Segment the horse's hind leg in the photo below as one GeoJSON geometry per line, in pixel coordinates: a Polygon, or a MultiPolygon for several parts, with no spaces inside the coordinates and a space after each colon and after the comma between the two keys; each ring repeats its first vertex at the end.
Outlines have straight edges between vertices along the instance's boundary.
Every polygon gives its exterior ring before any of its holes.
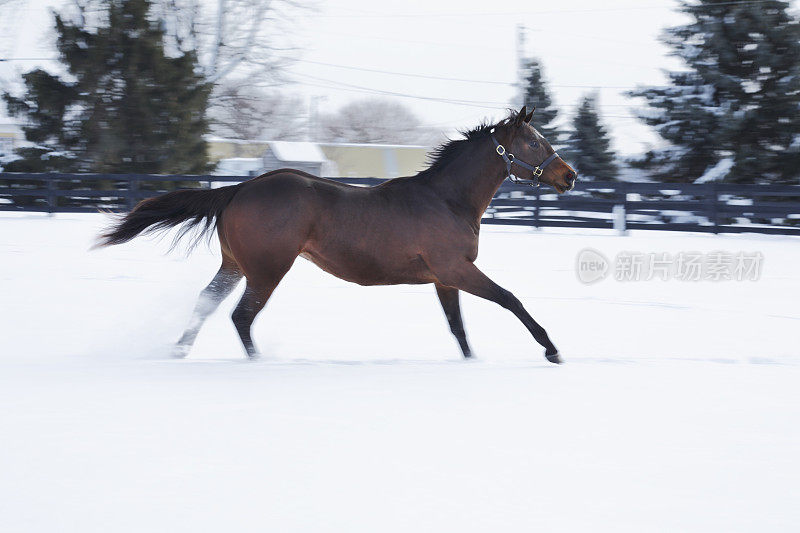
{"type": "Polygon", "coordinates": [[[258,352],[252,339],[251,332],[252,325],[256,317],[266,304],[276,287],[292,265],[296,256],[292,256],[291,258],[280,262],[273,262],[267,272],[260,272],[258,276],[248,277],[245,290],[231,317],[248,357],[253,360],[258,357],[258,352]]]}
{"type": "Polygon", "coordinates": [[[241,279],[243,275],[236,264],[229,260],[223,259],[222,266],[209,284],[200,293],[191,319],[185,331],[175,347],[174,352],[175,357],[185,357],[188,353],[196,338],[202,325],[208,316],[214,312],[222,301],[231,293],[241,279]]]}
{"type": "Polygon", "coordinates": [[[436,284],[436,291],[452,333],[457,340],[461,349],[462,353],[465,358],[470,358],[472,355],[466,336],[462,320],[459,298],[459,293],[458,289],[436,284]]]}

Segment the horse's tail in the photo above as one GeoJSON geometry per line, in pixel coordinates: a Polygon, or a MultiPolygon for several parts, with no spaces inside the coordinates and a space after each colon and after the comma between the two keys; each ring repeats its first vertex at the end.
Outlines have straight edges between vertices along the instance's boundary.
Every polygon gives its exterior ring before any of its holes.
{"type": "Polygon", "coordinates": [[[123,216],[104,233],[100,235],[96,247],[103,247],[128,242],[140,234],[156,232],[184,224],[174,241],[173,245],[183,236],[197,226],[203,224],[197,235],[195,243],[207,232],[215,226],[219,217],[238,191],[241,184],[213,189],[194,189],[174,191],[139,202],[133,210],[123,216]]]}

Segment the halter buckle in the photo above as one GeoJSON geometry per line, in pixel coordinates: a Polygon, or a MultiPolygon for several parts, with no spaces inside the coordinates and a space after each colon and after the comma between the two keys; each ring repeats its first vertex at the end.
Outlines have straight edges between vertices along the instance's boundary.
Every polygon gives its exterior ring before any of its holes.
{"type": "Polygon", "coordinates": [[[496,152],[500,155],[502,156],[503,155],[507,152],[506,151],[503,145],[498,144],[496,147],[496,152]]]}
{"type": "Polygon", "coordinates": [[[544,170],[538,166],[533,169],[533,175],[537,177],[537,178],[542,176],[544,170]]]}

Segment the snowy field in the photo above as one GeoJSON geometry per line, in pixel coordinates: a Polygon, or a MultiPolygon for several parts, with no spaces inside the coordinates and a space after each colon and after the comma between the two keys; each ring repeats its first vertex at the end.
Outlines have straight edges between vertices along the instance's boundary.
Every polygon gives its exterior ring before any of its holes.
{"type": "Polygon", "coordinates": [[[0,215],[0,531],[151,531],[401,532],[576,531],[796,531],[800,523],[800,240],[789,237],[689,235],[646,231],[622,237],[600,231],[592,233],[484,227],[478,265],[496,281],[513,292],[548,330],[567,362],[560,367],[545,362],[541,350],[509,312],[468,295],[463,298],[465,324],[478,361],[463,362],[430,286],[361,288],[333,278],[300,258],[256,323],[254,337],[265,357],[248,363],[228,318],[239,291],[210,318],[188,360],[172,360],[168,352],[188,320],[196,295],[217,269],[218,253],[201,246],[191,255],[165,253],[168,240],[141,239],[123,246],[89,252],[89,245],[104,221],[100,215],[0,215]],[[575,274],[576,255],[588,246],[612,258],[619,252],[762,252],[763,270],[760,281],[660,281],[580,283],[575,274]]]}

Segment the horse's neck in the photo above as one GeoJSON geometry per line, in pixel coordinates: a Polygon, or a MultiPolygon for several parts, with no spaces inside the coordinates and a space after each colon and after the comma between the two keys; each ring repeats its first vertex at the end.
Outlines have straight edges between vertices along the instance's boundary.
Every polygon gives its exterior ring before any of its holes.
{"type": "Polygon", "coordinates": [[[447,198],[448,202],[461,207],[479,221],[506,176],[506,166],[502,159],[496,152],[491,140],[487,139],[476,139],[473,146],[466,147],[463,154],[440,171],[435,183],[441,195],[447,198]]]}

